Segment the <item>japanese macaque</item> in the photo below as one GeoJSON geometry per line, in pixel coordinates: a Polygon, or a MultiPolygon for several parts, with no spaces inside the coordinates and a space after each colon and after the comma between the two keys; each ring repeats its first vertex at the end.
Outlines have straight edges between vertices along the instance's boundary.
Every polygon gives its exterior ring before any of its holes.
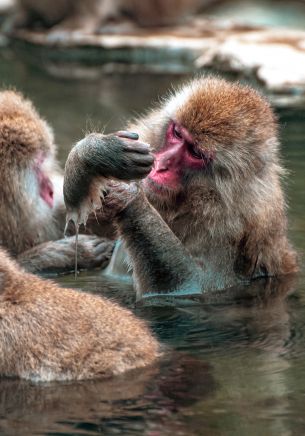
{"type": "Polygon", "coordinates": [[[65,380],[75,380],[97,378],[108,378],[132,369],[144,367],[153,363],[161,354],[159,345],[143,321],[136,318],[132,313],[105,299],[96,296],[67,289],[60,288],[55,284],[25,272],[0,249],[0,376],[17,377],[38,381],[65,380]]]}
{"type": "MultiPolygon", "coordinates": [[[[150,145],[155,159],[153,167],[141,184],[110,183],[105,196],[101,213],[112,217],[127,250],[133,270],[134,281],[139,296],[167,293],[192,294],[225,289],[237,285],[243,285],[256,278],[282,275],[297,272],[296,254],[287,239],[287,225],[283,192],[281,186],[281,177],[284,172],[279,160],[277,123],[269,104],[260,94],[250,87],[215,78],[199,78],[191,81],[170,95],[159,107],[128,127],[131,132],[137,132],[141,141],[150,145]]],[[[98,194],[94,182],[101,176],[111,177],[112,167],[104,170],[113,149],[112,164],[118,168],[122,158],[111,145],[109,137],[93,133],[78,143],[67,160],[64,193],[67,209],[71,217],[83,218],[88,201],[84,192],[91,198],[98,194]]],[[[136,160],[131,168],[113,173],[114,177],[124,179],[125,174],[135,170],[136,160]]],[[[139,151],[143,150],[144,144],[136,140],[130,140],[139,151]]]]}
{"type": "Polygon", "coordinates": [[[38,24],[43,27],[52,28],[57,31],[79,31],[92,33],[100,30],[104,24],[105,25],[120,21],[125,18],[129,18],[134,22],[141,26],[159,26],[176,24],[182,21],[188,15],[194,12],[198,7],[202,0],[151,0],[147,1],[137,0],[57,0],[55,3],[50,0],[39,1],[35,0],[18,0],[18,12],[16,16],[14,25],[18,27],[32,27],[38,24]]]}
{"type": "MultiPolygon", "coordinates": [[[[62,239],[65,225],[65,210],[62,191],[63,180],[56,161],[56,149],[51,128],[38,114],[30,101],[24,99],[21,94],[11,91],[2,91],[0,95],[0,164],[1,176],[0,199],[0,245],[5,248],[29,271],[52,271],[72,270],[74,266],[75,242],[73,237],[62,239]]],[[[92,267],[108,263],[112,250],[112,242],[96,236],[80,235],[79,265],[83,268],[92,267]]]]}

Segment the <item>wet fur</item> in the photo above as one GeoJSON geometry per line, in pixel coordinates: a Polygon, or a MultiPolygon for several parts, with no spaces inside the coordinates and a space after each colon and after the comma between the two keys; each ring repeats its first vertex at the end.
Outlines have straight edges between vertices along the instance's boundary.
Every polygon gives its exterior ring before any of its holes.
{"type": "MultiPolygon", "coordinates": [[[[15,256],[28,271],[35,271],[48,270],[59,271],[72,270],[74,263],[74,238],[68,238],[62,241],[65,224],[65,209],[62,190],[63,178],[56,159],[56,149],[52,130],[46,121],[41,118],[31,102],[15,91],[1,91],[0,96],[0,169],[1,175],[0,198],[0,245],[8,250],[11,255],[15,256]],[[52,182],[54,190],[54,204],[52,210],[40,196],[38,180],[34,169],[38,161],[42,160],[40,169],[52,182]]],[[[107,264],[114,244],[109,240],[106,247],[104,238],[82,235],[80,239],[80,253],[79,264],[82,269],[107,264]]]]}
{"type": "MultiPolygon", "coordinates": [[[[131,190],[123,185],[116,187],[112,186],[105,199],[101,215],[109,213],[116,222],[119,234],[125,243],[132,264],[135,284],[139,297],[144,293],[173,292],[199,293],[203,291],[226,289],[235,285],[248,283],[257,277],[278,276],[298,271],[297,257],[287,238],[286,205],[281,183],[284,171],[280,161],[277,121],[267,100],[252,88],[214,78],[203,77],[191,81],[168,95],[158,107],[129,125],[128,129],[139,134],[140,141],[150,144],[153,152],[159,153],[172,147],[167,135],[168,125],[173,122],[185,129],[205,161],[204,168],[192,170],[183,159],[179,160],[180,169],[167,162],[162,171],[175,172],[179,179],[171,189],[164,185],[158,194],[153,189],[153,183],[159,179],[146,179],[140,184],[142,189],[131,190]]],[[[87,180],[95,174],[97,152],[87,157],[94,164],[86,166],[87,180]]],[[[128,174],[137,169],[137,161],[120,172],[120,179],[133,179],[128,174]]],[[[84,179],[80,187],[71,179],[66,181],[67,193],[83,189],[84,179]]],[[[81,147],[85,150],[92,138],[92,134],[81,142],[81,147]]],[[[105,161],[104,152],[98,155],[100,162],[101,174],[105,161]]],[[[121,163],[121,158],[113,154],[113,161],[118,167],[121,163]]],[[[73,167],[73,172],[78,173],[78,167],[73,167]]],[[[107,176],[111,176],[110,168],[107,176]]]]}
{"type": "Polygon", "coordinates": [[[250,87],[213,78],[200,78],[190,82],[174,92],[156,109],[129,127],[139,133],[141,140],[150,143],[155,150],[162,148],[166,126],[171,118],[186,127],[201,147],[215,153],[215,159],[211,166],[200,174],[186,176],[184,183],[184,190],[175,197],[169,196],[167,201],[154,195],[150,190],[146,189],[146,195],[194,258],[208,269],[225,274],[227,284],[233,284],[237,277],[250,279],[260,275],[279,275],[298,271],[297,257],[287,238],[286,205],[280,180],[285,172],[280,162],[277,120],[269,104],[260,94],[250,87]]]}
{"type": "Polygon", "coordinates": [[[53,133],[50,127],[38,114],[29,100],[23,99],[22,95],[12,91],[2,91],[0,95],[0,168],[1,172],[0,207],[1,224],[0,229],[0,239],[1,245],[7,247],[12,254],[16,255],[44,241],[63,237],[58,221],[61,217],[54,216],[48,207],[37,194],[38,190],[37,180],[33,173],[34,161],[38,154],[43,154],[50,163],[46,171],[52,180],[60,176],[55,159],[55,150],[53,133]]]}
{"type": "Polygon", "coordinates": [[[132,369],[139,368],[152,364],[160,355],[160,347],[143,321],[136,318],[132,313],[105,299],[68,289],[62,289],[50,281],[46,281],[22,271],[19,266],[6,255],[4,251],[0,249],[0,376],[25,378],[34,381],[75,380],[97,378],[108,378],[132,369]]]}

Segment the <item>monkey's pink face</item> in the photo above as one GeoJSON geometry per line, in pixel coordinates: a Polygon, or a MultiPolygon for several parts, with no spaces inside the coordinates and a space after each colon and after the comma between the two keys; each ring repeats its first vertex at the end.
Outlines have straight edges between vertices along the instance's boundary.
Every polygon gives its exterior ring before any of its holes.
{"type": "Polygon", "coordinates": [[[154,154],[155,158],[154,166],[150,173],[144,182],[146,189],[156,194],[160,195],[169,193],[177,193],[181,191],[183,187],[183,179],[186,174],[191,173],[198,172],[204,169],[213,158],[211,153],[200,148],[186,128],[173,121],[170,121],[165,136],[164,146],[154,154]]]}
{"type": "Polygon", "coordinates": [[[39,155],[35,160],[34,167],[34,171],[36,175],[38,187],[39,194],[43,201],[51,208],[53,208],[54,202],[54,190],[53,185],[50,179],[47,175],[43,167],[45,160],[45,156],[39,155]]]}

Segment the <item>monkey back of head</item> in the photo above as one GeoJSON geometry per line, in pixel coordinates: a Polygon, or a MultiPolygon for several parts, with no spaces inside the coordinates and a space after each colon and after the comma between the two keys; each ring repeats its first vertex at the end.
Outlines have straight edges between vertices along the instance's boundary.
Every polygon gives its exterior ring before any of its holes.
{"type": "Polygon", "coordinates": [[[13,91],[2,91],[0,94],[0,153],[1,159],[0,164],[3,171],[9,164],[19,169],[23,169],[28,165],[30,160],[35,158],[38,153],[50,154],[54,154],[53,133],[49,126],[44,120],[40,118],[32,103],[24,98],[21,93],[13,91]]]}
{"type": "Polygon", "coordinates": [[[0,248],[0,377],[18,377],[37,381],[70,380],[100,378],[105,379],[132,369],[141,368],[153,364],[162,354],[161,347],[144,322],[136,317],[128,310],[104,298],[59,287],[54,283],[29,274],[24,271],[0,248]]]}
{"type": "Polygon", "coordinates": [[[55,147],[53,141],[53,134],[51,129],[45,121],[41,119],[30,101],[24,99],[22,95],[13,91],[2,91],[0,95],[0,167],[2,181],[0,191],[1,202],[0,207],[0,243],[16,254],[34,244],[33,233],[39,234],[39,230],[29,229],[28,226],[34,226],[44,215],[44,219],[49,215],[51,220],[50,208],[41,199],[40,193],[49,191],[51,196],[51,183],[46,175],[54,164],[55,147]],[[42,171],[43,166],[47,168],[42,171]],[[23,230],[21,238],[21,229],[23,230]]]}

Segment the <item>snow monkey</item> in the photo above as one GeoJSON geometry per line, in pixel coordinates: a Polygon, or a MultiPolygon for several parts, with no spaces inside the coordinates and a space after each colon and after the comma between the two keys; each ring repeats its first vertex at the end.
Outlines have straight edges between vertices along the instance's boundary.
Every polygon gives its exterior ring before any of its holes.
{"type": "Polygon", "coordinates": [[[160,347],[144,322],[136,318],[131,312],[104,298],[68,289],[63,289],[51,282],[27,273],[0,248],[0,377],[18,377],[34,381],[75,380],[98,378],[108,378],[132,369],[141,368],[153,364],[161,354],[160,347]]]}
{"type": "MultiPolygon", "coordinates": [[[[0,96],[0,164],[1,176],[0,199],[0,245],[5,248],[29,271],[54,270],[58,271],[68,269],[73,269],[74,263],[75,244],[74,237],[63,238],[65,222],[65,210],[62,191],[63,179],[56,160],[56,148],[51,128],[38,114],[30,101],[23,98],[22,94],[12,91],[1,91],[0,96]]],[[[81,267],[92,267],[107,263],[112,251],[112,242],[96,236],[80,235],[79,263],[81,267]]]]}
{"type": "Polygon", "coordinates": [[[17,4],[18,6],[13,26],[18,27],[32,27],[38,24],[46,28],[57,31],[80,31],[92,33],[100,30],[103,25],[118,22],[125,18],[130,19],[131,23],[135,23],[141,26],[160,26],[177,24],[183,21],[185,17],[195,12],[202,5],[208,4],[213,2],[213,0],[128,0],[57,0],[55,3],[50,0],[37,1],[35,0],[18,0],[17,4]]]}
{"type": "Polygon", "coordinates": [[[216,78],[209,77],[193,79],[167,97],[157,108],[128,126],[129,132],[136,132],[140,139],[130,133],[128,139],[94,133],[87,136],[73,148],[67,160],[64,187],[65,201],[69,215],[77,220],[86,218],[91,200],[97,205],[99,194],[97,183],[108,178],[124,179],[126,172],[146,171],[145,165],[149,165],[150,152],[154,157],[154,163],[147,177],[139,183],[108,182],[108,190],[104,198],[102,214],[114,220],[132,265],[134,281],[138,294],[195,293],[224,289],[262,277],[279,276],[297,271],[297,257],[287,238],[287,226],[284,195],[281,185],[282,168],[279,159],[279,147],[276,118],[266,99],[250,87],[216,78]],[[127,142],[139,154],[138,160],[134,159],[127,170],[126,158],[130,151],[121,144],[127,142]]]}

